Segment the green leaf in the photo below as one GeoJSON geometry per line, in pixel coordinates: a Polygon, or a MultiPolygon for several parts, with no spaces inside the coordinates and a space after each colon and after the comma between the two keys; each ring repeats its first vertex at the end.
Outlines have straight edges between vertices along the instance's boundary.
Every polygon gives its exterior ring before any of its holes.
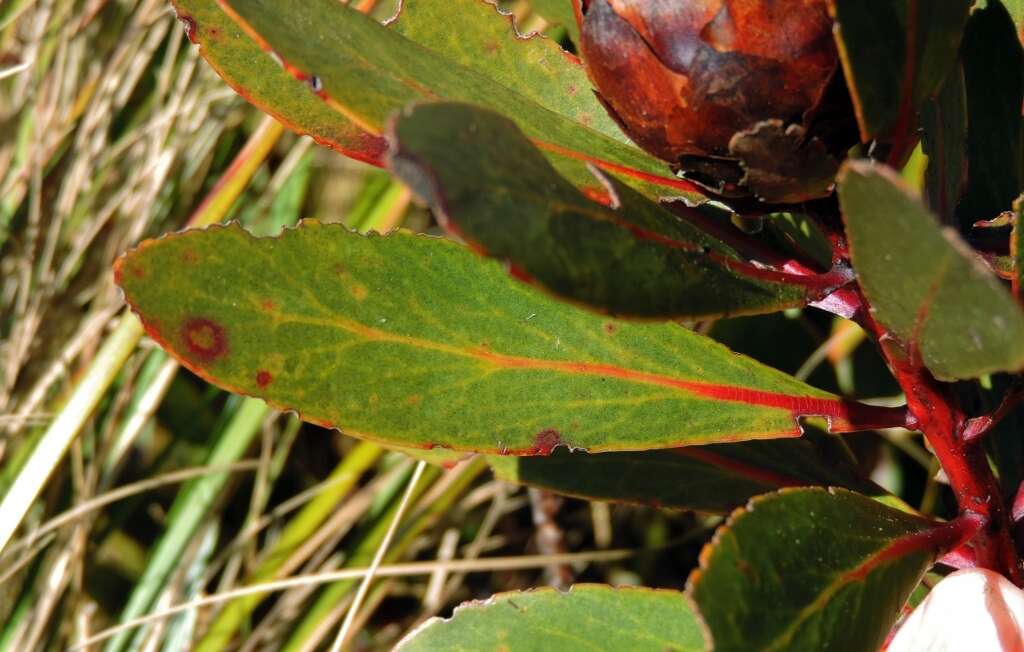
{"type": "Polygon", "coordinates": [[[357,235],[340,226],[309,222],[274,239],[255,239],[237,226],[185,232],[148,242],[119,260],[118,281],[151,335],[195,373],[228,390],[258,396],[281,409],[297,409],[307,421],[341,428],[349,435],[410,447],[438,446],[488,453],[545,454],[559,444],[598,451],[629,450],[799,435],[798,415],[827,415],[835,432],[902,423],[906,412],[853,404],[808,386],[674,324],[632,324],[612,321],[554,301],[509,278],[502,268],[447,240],[398,232],[386,237],[357,235]]]}
{"type": "Polygon", "coordinates": [[[956,223],[956,211],[965,186],[967,165],[967,99],[962,68],[958,65],[949,75],[936,98],[929,100],[922,111],[922,141],[924,152],[928,158],[926,177],[927,198],[929,205],[944,224],[952,225],[956,223]]]}
{"type": "Polygon", "coordinates": [[[1024,103],[1024,54],[1012,20],[1002,4],[994,1],[973,12],[967,26],[962,49],[968,116],[968,146],[967,185],[958,210],[962,229],[968,230],[975,221],[990,219],[1005,211],[1011,210],[1011,205],[1024,188],[1024,130],[1022,124],[1021,108],[1024,103]]]}
{"type": "Polygon", "coordinates": [[[811,288],[766,280],[778,278],[809,279],[770,272],[747,263],[726,246],[614,179],[597,176],[612,197],[610,208],[590,199],[557,173],[510,119],[466,104],[432,103],[408,108],[392,127],[390,168],[429,203],[445,226],[490,255],[510,262],[517,271],[559,295],[621,316],[703,318],[734,314],[771,312],[804,305],[834,286],[811,288]]]}
{"type": "MultiPolygon", "coordinates": [[[[465,47],[452,45],[476,36],[449,31],[447,20],[434,26],[441,33],[427,44],[418,43],[335,0],[310,0],[300,3],[281,3],[274,0],[220,0],[242,29],[280,58],[295,75],[312,80],[318,94],[331,106],[371,133],[380,133],[390,115],[414,101],[448,99],[477,104],[510,115],[534,142],[545,151],[559,170],[579,185],[594,184],[586,163],[626,175],[637,187],[652,195],[671,194],[698,197],[692,185],[673,176],[665,164],[632,145],[602,133],[558,111],[575,105],[564,98],[571,91],[567,87],[556,97],[523,89],[530,79],[517,79],[511,88],[510,64],[497,65],[494,78],[483,61],[464,61],[465,47]],[[533,98],[545,97],[543,105],[533,98]]],[[[478,9],[479,0],[436,0],[451,13],[478,9]]],[[[547,64],[574,65],[550,43],[547,64]]],[[[541,69],[536,71],[546,88],[557,88],[550,74],[541,69]]],[[[498,22],[509,39],[513,37],[507,20],[487,8],[498,22]]]]}
{"type": "Polygon", "coordinates": [[[754,499],[746,509],[733,516],[701,554],[701,567],[691,575],[688,588],[709,631],[715,652],[758,650],[879,650],[906,599],[935,558],[940,541],[931,541],[932,524],[846,490],[813,488],[789,490],[754,499]]]}
{"type": "Polygon", "coordinates": [[[974,257],[974,253],[951,229],[942,229],[934,218],[889,169],[862,162],[850,162],[840,174],[839,196],[854,265],[864,292],[870,302],[875,319],[903,345],[905,356],[920,356],[927,368],[941,380],[971,378],[997,371],[1014,371],[1024,367],[1024,313],[995,277],[974,257]]]}
{"type": "Polygon", "coordinates": [[[926,100],[935,93],[953,66],[972,0],[944,0],[937,2],[922,0],[830,0],[837,23],[836,38],[846,78],[850,87],[863,140],[889,136],[894,129],[911,127],[913,118],[926,100]],[[908,43],[915,44],[913,56],[908,56],[908,43]]]}
{"type": "Polygon", "coordinates": [[[784,487],[805,486],[841,486],[887,499],[882,490],[862,478],[851,458],[831,436],[811,432],[799,439],[749,442],[681,448],[668,451],[618,452],[597,454],[559,450],[547,457],[489,457],[488,461],[499,478],[589,500],[636,503],[665,508],[688,509],[712,513],[728,513],[755,496],[784,487]]]}
{"type": "Polygon", "coordinates": [[[386,146],[384,140],[361,129],[311,93],[309,87],[289,74],[237,26],[218,5],[217,0],[171,0],[181,20],[185,23],[190,40],[199,46],[201,54],[220,76],[239,94],[296,133],[310,136],[317,142],[352,158],[379,165],[386,146]]]}
{"type": "Polygon", "coordinates": [[[642,588],[617,588],[596,584],[579,584],[564,593],[548,588],[522,592],[499,593],[485,601],[467,603],[457,608],[451,619],[432,618],[397,645],[396,650],[402,652],[502,650],[508,652],[542,651],[555,648],[570,650],[594,649],[605,650],[703,652],[705,644],[699,625],[683,594],[673,591],[642,588]]]}
{"type": "MultiPolygon", "coordinates": [[[[555,41],[539,35],[524,36],[517,31],[513,17],[501,12],[488,0],[404,0],[401,12],[389,23],[390,28],[414,42],[490,79],[547,109],[606,136],[625,143],[631,143],[596,97],[584,67],[568,55],[555,41]]],[[[572,17],[571,2],[563,0],[572,17]]]]}
{"type": "Polygon", "coordinates": [[[553,24],[560,25],[566,29],[574,43],[579,43],[579,31],[573,6],[573,0],[530,0],[530,5],[547,20],[553,24]]]}

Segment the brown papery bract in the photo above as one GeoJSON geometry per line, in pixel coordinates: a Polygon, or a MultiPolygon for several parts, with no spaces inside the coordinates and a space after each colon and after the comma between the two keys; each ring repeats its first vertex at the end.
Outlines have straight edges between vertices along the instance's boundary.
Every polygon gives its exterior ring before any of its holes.
{"type": "Polygon", "coordinates": [[[801,125],[805,114],[817,105],[839,64],[832,36],[832,22],[824,0],[693,0],[673,1],[627,0],[590,0],[584,4],[581,50],[591,77],[609,111],[638,145],[673,164],[685,156],[729,156],[731,137],[768,119],[801,125]]]}

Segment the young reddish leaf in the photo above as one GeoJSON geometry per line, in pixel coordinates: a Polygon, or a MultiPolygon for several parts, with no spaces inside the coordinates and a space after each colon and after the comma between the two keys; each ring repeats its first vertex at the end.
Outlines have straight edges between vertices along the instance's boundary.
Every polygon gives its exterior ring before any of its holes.
{"type": "Polygon", "coordinates": [[[1024,102],[1024,53],[1013,22],[1003,5],[996,2],[988,2],[986,6],[973,12],[967,25],[962,48],[962,55],[966,89],[968,124],[968,144],[967,183],[963,198],[957,210],[962,228],[967,229],[975,222],[992,218],[1002,212],[1011,210],[1011,205],[1024,187],[1024,134],[1022,127],[1021,107],[1024,102]]]}
{"type": "Polygon", "coordinates": [[[736,314],[772,312],[813,302],[851,278],[842,274],[802,276],[768,270],[741,259],[734,251],[616,180],[597,174],[594,183],[605,187],[611,207],[589,199],[559,174],[509,119],[466,104],[436,103],[415,106],[402,113],[392,128],[389,167],[429,203],[445,226],[491,256],[508,261],[519,274],[563,296],[622,316],[702,318],[736,314]]]}
{"type": "Polygon", "coordinates": [[[953,67],[972,0],[882,0],[874,3],[861,0],[830,0],[837,23],[836,39],[864,141],[879,137],[900,136],[914,126],[914,117],[927,99],[935,93],[953,67]]]}
{"type": "Polygon", "coordinates": [[[243,97],[296,133],[310,136],[317,142],[350,157],[379,166],[386,144],[384,140],[361,129],[309,92],[309,87],[282,69],[269,53],[263,51],[256,42],[243,33],[219,6],[216,0],[170,0],[184,23],[190,40],[199,46],[201,54],[225,81],[243,97]]]}
{"type": "MultiPolygon", "coordinates": [[[[442,34],[459,38],[433,38],[429,45],[420,44],[335,0],[306,0],[301,3],[281,3],[274,0],[218,0],[243,30],[282,60],[285,67],[301,79],[311,80],[316,93],[334,108],[371,133],[380,133],[389,115],[413,101],[446,99],[469,102],[493,109],[512,117],[528,136],[547,153],[556,167],[578,185],[593,185],[592,175],[586,170],[587,163],[622,174],[648,194],[699,197],[691,184],[675,177],[665,164],[630,144],[605,135],[557,112],[566,105],[563,99],[544,94],[545,104],[532,99],[539,95],[521,90],[518,85],[531,83],[529,79],[518,79],[514,88],[502,82],[511,83],[507,65],[498,66],[499,79],[490,76],[485,65],[475,62],[471,65],[460,59],[463,51],[456,44],[475,35],[452,32],[446,23],[435,26],[442,34]]],[[[459,0],[441,3],[452,13],[464,11],[483,0],[459,0]]],[[[485,6],[495,20],[512,39],[507,20],[485,6]]],[[[548,55],[574,65],[551,48],[548,55]]],[[[539,71],[549,88],[551,79],[539,71]]]]}
{"type": "Polygon", "coordinates": [[[862,162],[850,162],[840,175],[839,195],[854,265],[864,292],[870,302],[875,319],[904,347],[904,356],[918,356],[935,376],[944,380],[971,378],[996,371],[1015,371],[1024,367],[1024,312],[963,241],[950,229],[941,229],[935,218],[889,169],[862,162]]]}
{"type": "Polygon", "coordinates": [[[729,351],[711,340],[674,325],[618,323],[554,301],[509,278],[502,268],[449,241],[399,232],[386,236],[363,237],[338,226],[309,222],[276,238],[256,239],[237,226],[191,231],[150,241],[118,261],[118,281],[151,335],[195,373],[228,390],[261,397],[281,409],[295,409],[311,422],[338,427],[350,435],[407,447],[443,446],[458,450],[510,454],[543,454],[560,445],[595,450],[638,450],[702,443],[797,436],[799,415],[826,415],[837,432],[905,423],[906,410],[875,408],[845,401],[729,351]]]}
{"type": "Polygon", "coordinates": [[[560,450],[547,457],[489,457],[488,461],[499,478],[590,500],[635,503],[675,509],[688,509],[712,513],[727,513],[744,504],[752,497],[785,487],[810,486],[839,486],[863,492],[886,501],[894,500],[877,486],[863,478],[848,453],[829,435],[816,435],[812,431],[800,439],[749,442],[689,447],[664,451],[620,452],[593,454],[560,450]]]}
{"type": "Polygon", "coordinates": [[[691,575],[687,590],[696,603],[717,652],[757,650],[878,650],[909,595],[939,553],[962,542],[978,528],[976,522],[960,521],[940,526],[882,505],[871,499],[845,490],[812,488],[787,490],[752,500],[746,509],[735,513],[701,554],[700,568],[691,575]]]}
{"type": "Polygon", "coordinates": [[[459,650],[499,650],[517,652],[550,649],[554,646],[563,649],[627,650],[641,652],[704,652],[705,644],[700,628],[683,594],[674,591],[589,584],[579,584],[564,593],[550,588],[519,592],[498,593],[485,601],[467,603],[457,608],[450,619],[433,618],[414,631],[396,646],[396,652],[423,652],[459,650]]]}

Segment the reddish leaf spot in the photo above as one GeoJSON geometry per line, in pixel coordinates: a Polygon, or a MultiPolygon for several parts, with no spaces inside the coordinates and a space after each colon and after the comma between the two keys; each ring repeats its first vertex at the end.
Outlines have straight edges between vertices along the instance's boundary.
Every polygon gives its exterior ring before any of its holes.
{"type": "Polygon", "coordinates": [[[614,335],[617,331],[618,327],[615,323],[611,322],[606,322],[603,326],[604,332],[610,335],[614,335]]]}
{"type": "Polygon", "coordinates": [[[271,374],[266,370],[260,370],[256,375],[256,380],[257,384],[260,388],[264,388],[271,384],[273,378],[271,374]]]}
{"type": "Polygon", "coordinates": [[[559,432],[553,429],[549,429],[536,434],[534,440],[534,448],[537,455],[546,456],[550,455],[556,447],[562,444],[561,436],[559,432]]]}
{"type": "Polygon", "coordinates": [[[179,20],[183,23],[187,37],[191,43],[195,44],[197,42],[196,35],[196,31],[197,25],[194,19],[188,15],[182,14],[178,16],[179,20]]]}
{"type": "Polygon", "coordinates": [[[405,401],[406,405],[413,406],[417,405],[422,402],[422,395],[414,394],[407,397],[405,401]]]}
{"type": "Polygon", "coordinates": [[[197,317],[187,320],[182,327],[182,335],[189,352],[195,357],[204,362],[210,362],[225,355],[227,351],[227,338],[223,327],[210,319],[197,317]]]}
{"type": "Polygon", "coordinates": [[[268,298],[264,298],[260,304],[262,309],[268,312],[273,312],[277,310],[277,304],[272,300],[268,298]]]}
{"type": "Polygon", "coordinates": [[[368,291],[366,287],[359,283],[352,282],[349,286],[349,290],[352,297],[358,301],[363,301],[368,295],[368,291]]]}
{"type": "Polygon", "coordinates": [[[586,197],[590,200],[605,206],[610,206],[612,202],[612,197],[604,187],[587,186],[580,189],[586,197]]]}
{"type": "Polygon", "coordinates": [[[190,264],[194,264],[199,261],[199,257],[197,253],[194,249],[185,249],[180,253],[180,258],[183,263],[190,264]]]}

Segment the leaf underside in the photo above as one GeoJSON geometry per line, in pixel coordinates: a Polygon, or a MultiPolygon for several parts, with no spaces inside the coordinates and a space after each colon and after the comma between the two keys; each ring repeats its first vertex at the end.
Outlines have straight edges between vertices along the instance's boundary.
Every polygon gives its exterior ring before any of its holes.
{"type": "Polygon", "coordinates": [[[859,491],[883,500],[891,500],[891,496],[864,479],[843,446],[828,435],[819,434],[812,430],[800,439],[758,441],[690,447],[665,451],[618,452],[595,454],[558,450],[548,457],[511,457],[489,456],[488,461],[499,478],[589,500],[635,503],[670,509],[689,509],[710,513],[728,513],[756,496],[785,487],[804,486],[839,486],[859,491]]]}
{"type": "Polygon", "coordinates": [[[944,380],[967,379],[998,371],[1015,371],[1024,367],[1024,313],[997,279],[976,259],[973,251],[950,229],[943,229],[917,198],[913,196],[888,169],[861,162],[848,162],[840,176],[839,196],[854,265],[864,292],[870,302],[875,319],[903,345],[905,356],[918,356],[935,376],[944,380]]]}
{"type": "Polygon", "coordinates": [[[255,239],[237,226],[191,231],[148,242],[118,261],[117,280],[151,335],[195,373],[230,391],[262,397],[278,408],[297,410],[306,420],[393,445],[507,454],[545,454],[560,445],[598,451],[651,449],[693,444],[797,436],[799,415],[827,416],[836,432],[851,430],[851,405],[674,324],[619,323],[554,301],[509,278],[500,267],[447,240],[398,232],[386,236],[361,236],[338,226],[308,222],[275,238],[255,239]]]}
{"type": "Polygon", "coordinates": [[[922,0],[881,0],[874,2],[859,0],[830,0],[836,20],[836,39],[864,140],[888,136],[895,128],[910,128],[912,120],[927,99],[932,97],[955,64],[958,48],[972,0],[944,0],[937,2],[922,0]],[[906,52],[912,43],[915,52],[906,52]]]}
{"type": "Polygon", "coordinates": [[[594,178],[613,197],[611,208],[590,199],[557,173],[510,119],[467,104],[433,103],[412,106],[397,117],[391,130],[390,168],[432,206],[444,226],[492,256],[511,262],[518,271],[564,297],[622,316],[700,318],[737,314],[773,312],[804,305],[815,297],[807,288],[762,278],[769,273],[742,260],[735,252],[652,201],[611,178],[594,178]]]}

